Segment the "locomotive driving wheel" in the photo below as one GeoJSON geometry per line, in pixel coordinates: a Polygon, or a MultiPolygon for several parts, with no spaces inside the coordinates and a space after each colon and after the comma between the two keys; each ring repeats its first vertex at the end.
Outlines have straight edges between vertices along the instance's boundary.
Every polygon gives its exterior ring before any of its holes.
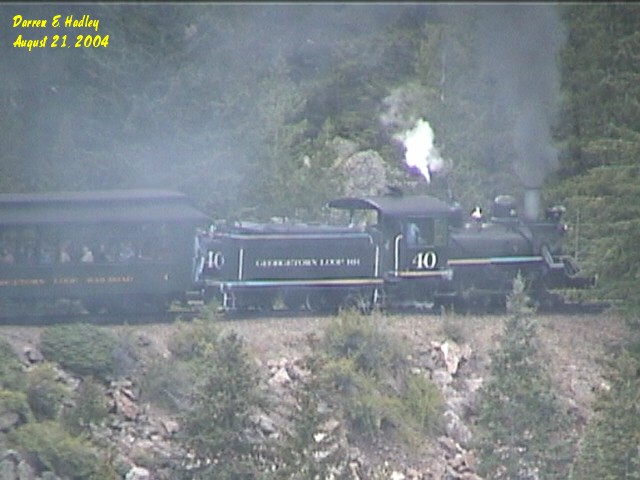
{"type": "Polygon", "coordinates": [[[307,293],[304,304],[306,310],[314,312],[337,312],[340,303],[336,297],[336,294],[328,290],[320,290],[307,293]]]}

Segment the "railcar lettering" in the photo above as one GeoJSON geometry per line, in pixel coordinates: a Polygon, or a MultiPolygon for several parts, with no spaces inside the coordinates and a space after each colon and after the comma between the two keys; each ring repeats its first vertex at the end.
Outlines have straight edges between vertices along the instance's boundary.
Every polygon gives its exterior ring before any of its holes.
{"type": "Polygon", "coordinates": [[[361,265],[361,259],[356,257],[350,258],[314,258],[292,259],[259,259],[255,261],[255,266],[259,268],[284,268],[299,267],[303,268],[308,267],[335,267],[346,266],[353,267],[361,265]]]}
{"type": "Polygon", "coordinates": [[[43,286],[46,284],[46,280],[39,278],[33,278],[29,279],[27,278],[22,278],[20,279],[0,279],[0,287],[9,286],[43,286]]]}
{"type": "Polygon", "coordinates": [[[53,279],[53,284],[56,285],[73,285],[79,283],[79,279],[76,277],[58,277],[53,279]]]}
{"type": "Polygon", "coordinates": [[[420,252],[416,254],[411,263],[416,266],[416,268],[421,270],[424,269],[431,270],[435,268],[437,264],[437,256],[435,252],[431,251],[424,252],[420,252]]]}
{"type": "Polygon", "coordinates": [[[318,261],[313,258],[304,258],[302,259],[262,259],[256,260],[255,267],[262,268],[278,268],[301,267],[314,267],[318,265],[318,261]]]}
{"type": "Polygon", "coordinates": [[[135,280],[133,276],[102,276],[98,277],[86,277],[86,284],[101,284],[122,283],[131,283],[135,280]]]}

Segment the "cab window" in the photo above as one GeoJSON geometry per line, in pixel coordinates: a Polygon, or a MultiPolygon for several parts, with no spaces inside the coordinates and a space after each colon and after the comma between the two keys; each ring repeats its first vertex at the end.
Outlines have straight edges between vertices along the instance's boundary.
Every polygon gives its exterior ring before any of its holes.
{"type": "Polygon", "coordinates": [[[404,224],[403,229],[403,235],[408,246],[423,246],[442,245],[446,244],[447,238],[447,228],[446,219],[432,218],[408,218],[404,224]]]}

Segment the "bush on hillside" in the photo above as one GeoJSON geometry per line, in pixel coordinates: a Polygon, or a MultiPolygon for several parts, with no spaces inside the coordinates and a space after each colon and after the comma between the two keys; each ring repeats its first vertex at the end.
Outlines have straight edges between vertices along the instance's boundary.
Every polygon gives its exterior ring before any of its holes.
{"type": "Polygon", "coordinates": [[[77,375],[92,375],[98,378],[104,379],[114,374],[114,353],[118,345],[118,339],[110,330],[89,324],[78,323],[72,324],[58,325],[46,328],[42,333],[40,347],[43,354],[47,360],[58,363],[63,368],[77,375]]]}
{"type": "Polygon", "coordinates": [[[37,420],[52,420],[56,419],[61,411],[64,398],[69,394],[68,389],[58,381],[58,374],[52,364],[48,363],[41,363],[33,368],[28,374],[28,378],[27,397],[29,405],[34,415],[37,420]]]}
{"type": "Polygon", "coordinates": [[[6,390],[0,390],[0,430],[7,430],[28,422],[33,421],[33,416],[25,393],[21,392],[6,390]]]}
{"type": "Polygon", "coordinates": [[[219,327],[210,320],[196,319],[188,322],[184,321],[178,321],[174,332],[168,343],[168,347],[172,355],[178,359],[188,361],[204,357],[214,349],[220,335],[219,327]]]}
{"type": "Polygon", "coordinates": [[[58,422],[47,421],[39,423],[29,423],[22,426],[9,435],[13,448],[34,459],[40,471],[50,470],[60,477],[72,480],[115,480],[119,478],[113,469],[108,463],[101,459],[92,446],[87,442],[66,432],[58,422]]]}
{"type": "Polygon", "coordinates": [[[371,440],[382,433],[398,433],[404,436],[418,430],[422,431],[437,423],[442,405],[442,397],[436,386],[428,378],[410,374],[403,353],[408,349],[392,333],[383,328],[383,317],[359,314],[353,310],[341,313],[326,329],[315,360],[315,366],[321,387],[327,396],[327,401],[336,404],[355,435],[371,440]]]}
{"type": "MultiPolygon", "coordinates": [[[[640,406],[637,401],[640,396],[640,378],[639,373],[640,363],[637,357],[637,351],[630,354],[626,349],[611,362],[606,376],[611,389],[601,389],[596,399],[594,415],[590,418],[585,434],[580,443],[580,447],[572,468],[571,479],[577,480],[624,479],[640,478],[640,453],[638,449],[638,432],[640,432],[640,406]]],[[[635,351],[637,345],[631,345],[635,351]]]]}
{"type": "MultiPolygon", "coordinates": [[[[505,321],[505,326],[500,348],[491,354],[491,374],[481,391],[481,403],[478,424],[477,448],[480,455],[479,472],[486,478],[502,479],[523,478],[566,478],[571,460],[571,444],[573,440],[569,428],[571,419],[560,402],[549,377],[538,357],[536,321],[532,316],[514,312],[505,321]]],[[[516,312],[527,311],[523,290],[515,289],[511,300],[516,312]]]]}
{"type": "Polygon", "coordinates": [[[15,390],[23,390],[26,385],[26,377],[23,366],[19,358],[10,343],[4,339],[0,339],[0,389],[15,390]]]}
{"type": "Polygon", "coordinates": [[[75,400],[74,405],[64,411],[62,418],[62,422],[66,430],[75,435],[78,435],[90,429],[90,425],[100,425],[109,413],[106,405],[104,388],[101,383],[91,377],[87,377],[82,382],[77,389],[75,393],[75,400]]]}

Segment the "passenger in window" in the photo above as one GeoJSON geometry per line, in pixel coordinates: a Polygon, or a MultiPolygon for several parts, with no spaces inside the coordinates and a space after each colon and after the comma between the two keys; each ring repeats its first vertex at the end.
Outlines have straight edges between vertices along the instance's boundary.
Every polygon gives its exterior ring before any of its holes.
{"type": "Polygon", "coordinates": [[[135,258],[135,254],[134,250],[130,241],[127,241],[122,244],[119,255],[119,260],[124,262],[131,261],[135,258]]]}
{"type": "Polygon", "coordinates": [[[416,223],[410,222],[407,226],[407,243],[410,245],[418,245],[420,242],[420,230],[416,223]]]}
{"type": "Polygon", "coordinates": [[[64,242],[60,244],[59,257],[59,262],[62,263],[67,263],[71,262],[71,256],[69,252],[70,248],[70,243],[68,242],[64,242]]]}
{"type": "Polygon", "coordinates": [[[34,240],[27,240],[25,244],[21,247],[20,252],[21,263],[22,262],[26,264],[35,264],[37,260],[37,251],[36,246],[34,240]]]}
{"type": "Polygon", "coordinates": [[[92,252],[87,246],[83,246],[82,249],[81,262],[84,263],[93,263],[94,261],[94,257],[92,252]]]}
{"type": "Polygon", "coordinates": [[[97,263],[107,263],[108,259],[107,250],[105,245],[104,244],[100,244],[94,256],[94,261],[97,263]]]}
{"type": "Polygon", "coordinates": [[[15,263],[15,257],[8,247],[4,247],[2,250],[1,260],[3,264],[8,265],[14,265],[15,263]]]}
{"type": "Polygon", "coordinates": [[[39,256],[39,260],[41,264],[49,264],[54,263],[54,259],[55,255],[54,253],[54,249],[51,245],[47,244],[42,244],[40,247],[39,256]]]}

